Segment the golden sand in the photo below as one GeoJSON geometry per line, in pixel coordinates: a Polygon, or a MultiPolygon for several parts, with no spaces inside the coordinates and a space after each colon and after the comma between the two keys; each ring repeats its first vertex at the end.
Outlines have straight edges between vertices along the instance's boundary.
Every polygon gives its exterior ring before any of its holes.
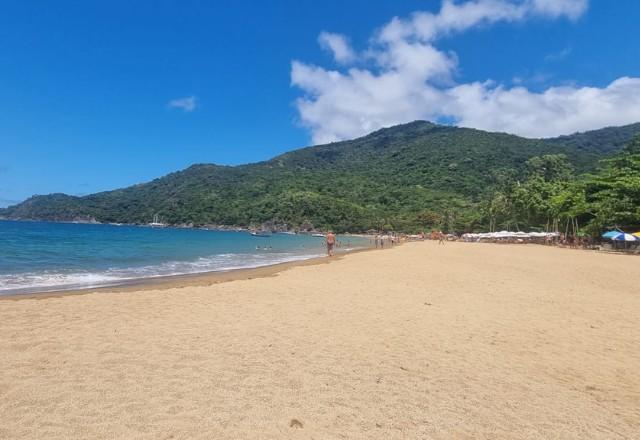
{"type": "Polygon", "coordinates": [[[271,277],[239,280],[207,286],[199,285],[0,301],[0,439],[283,439],[640,439],[640,258],[530,245],[412,243],[389,250],[354,254],[328,264],[293,267],[271,277]]]}

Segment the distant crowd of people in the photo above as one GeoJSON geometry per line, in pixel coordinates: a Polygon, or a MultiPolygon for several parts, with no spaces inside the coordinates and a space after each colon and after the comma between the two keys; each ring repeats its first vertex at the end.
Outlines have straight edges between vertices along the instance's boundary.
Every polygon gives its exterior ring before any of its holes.
{"type": "MultiPolygon", "coordinates": [[[[566,234],[557,234],[554,236],[549,236],[542,238],[531,237],[524,239],[515,237],[490,239],[486,241],[507,244],[520,244],[531,243],[549,245],[571,248],[596,249],[603,245],[599,241],[587,236],[581,236],[566,234]]],[[[411,235],[396,233],[389,233],[385,234],[379,233],[372,236],[371,242],[376,249],[383,249],[392,247],[407,240],[414,241],[430,240],[437,241],[439,245],[444,245],[448,241],[454,241],[463,240],[468,241],[465,236],[471,234],[464,234],[460,236],[450,233],[445,233],[440,230],[434,230],[427,233],[423,231],[418,234],[411,235]]],[[[334,256],[334,248],[340,245],[332,231],[329,231],[326,235],[327,256],[334,256]]]]}
{"type": "Polygon", "coordinates": [[[392,247],[399,243],[400,239],[399,235],[393,234],[384,235],[376,234],[373,239],[376,249],[384,249],[386,243],[388,247],[390,246],[392,247]]]}
{"type": "Polygon", "coordinates": [[[449,238],[449,236],[441,231],[432,231],[427,235],[424,231],[417,235],[411,235],[395,233],[383,234],[378,234],[374,235],[373,240],[376,249],[384,249],[385,246],[390,247],[405,241],[418,239],[421,240],[429,239],[433,240],[437,240],[439,244],[444,244],[449,238]]]}

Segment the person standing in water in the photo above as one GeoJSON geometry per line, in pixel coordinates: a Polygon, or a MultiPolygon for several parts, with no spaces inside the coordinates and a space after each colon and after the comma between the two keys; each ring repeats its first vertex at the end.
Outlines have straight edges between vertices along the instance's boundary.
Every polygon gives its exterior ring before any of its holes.
{"type": "Polygon", "coordinates": [[[328,231],[326,238],[327,252],[329,257],[333,256],[333,250],[336,240],[336,238],[332,231],[328,231]]]}

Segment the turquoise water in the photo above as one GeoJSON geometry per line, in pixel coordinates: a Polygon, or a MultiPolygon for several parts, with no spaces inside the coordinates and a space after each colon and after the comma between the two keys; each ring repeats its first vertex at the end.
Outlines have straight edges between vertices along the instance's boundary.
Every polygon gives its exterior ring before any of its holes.
{"type": "MultiPolygon", "coordinates": [[[[305,235],[274,234],[269,237],[255,237],[246,232],[211,231],[194,229],[154,228],[130,226],[0,221],[0,294],[26,293],[124,284],[132,280],[155,277],[257,267],[321,256],[325,251],[323,238],[305,235]]],[[[338,236],[343,246],[338,251],[346,251],[369,246],[369,240],[361,237],[338,236]]]]}

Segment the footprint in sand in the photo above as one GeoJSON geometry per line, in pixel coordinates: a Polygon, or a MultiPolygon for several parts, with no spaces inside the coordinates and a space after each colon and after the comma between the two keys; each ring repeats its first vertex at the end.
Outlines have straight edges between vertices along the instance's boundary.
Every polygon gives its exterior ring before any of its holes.
{"type": "Polygon", "coordinates": [[[296,419],[291,419],[289,426],[293,428],[303,428],[303,423],[300,421],[296,419]]]}

